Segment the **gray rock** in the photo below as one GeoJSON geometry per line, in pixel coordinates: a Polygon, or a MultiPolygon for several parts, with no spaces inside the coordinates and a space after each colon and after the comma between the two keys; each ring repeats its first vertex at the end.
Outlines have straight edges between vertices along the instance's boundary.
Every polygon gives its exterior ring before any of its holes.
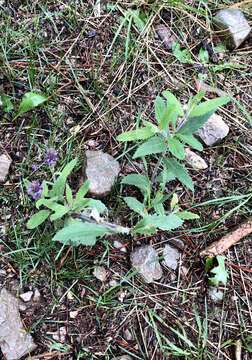
{"type": "Polygon", "coordinates": [[[62,326],[63,327],[60,327],[58,331],[52,334],[52,336],[55,341],[59,341],[61,343],[65,343],[66,339],[67,331],[66,332],[66,327],[62,326]]]}
{"type": "Polygon", "coordinates": [[[4,288],[0,291],[0,344],[1,350],[3,354],[7,360],[17,360],[33,351],[36,347],[30,334],[26,333],[23,327],[18,308],[18,300],[4,288]]]}
{"type": "Polygon", "coordinates": [[[99,280],[103,282],[107,279],[107,274],[108,276],[106,269],[102,266],[96,266],[93,272],[93,275],[99,280]]]}
{"type": "Polygon", "coordinates": [[[179,251],[175,248],[171,246],[168,244],[166,244],[163,250],[164,264],[168,267],[174,270],[176,270],[178,265],[178,262],[180,255],[179,251]]]}
{"type": "Polygon", "coordinates": [[[133,360],[133,358],[131,356],[127,355],[121,355],[123,356],[119,356],[112,359],[113,360],[133,360]]]}
{"type": "Polygon", "coordinates": [[[31,299],[33,295],[33,291],[28,291],[22,294],[20,294],[20,298],[25,302],[29,302],[31,299]]]}
{"type": "Polygon", "coordinates": [[[126,253],[127,251],[126,247],[121,242],[117,240],[116,239],[113,243],[114,248],[115,248],[121,251],[122,252],[126,253]]]}
{"type": "Polygon", "coordinates": [[[12,161],[10,157],[4,154],[3,153],[0,157],[0,182],[4,182],[7,176],[9,171],[9,167],[10,167],[12,161]]]}
{"type": "Polygon", "coordinates": [[[105,196],[110,192],[113,185],[119,173],[120,169],[119,163],[112,156],[101,151],[94,151],[86,150],[86,159],[87,161],[85,173],[87,178],[90,182],[90,188],[89,190],[91,194],[98,196],[105,196]]]}
{"type": "Polygon", "coordinates": [[[203,170],[208,168],[208,166],[204,159],[200,156],[194,152],[187,148],[185,149],[185,153],[186,155],[185,160],[193,169],[198,170],[203,170]]]}
{"type": "Polygon", "coordinates": [[[41,295],[38,289],[36,288],[34,291],[33,301],[38,302],[40,301],[41,297],[41,295]]]}
{"type": "Polygon", "coordinates": [[[229,49],[233,49],[238,47],[245,41],[249,34],[251,30],[251,28],[249,24],[241,10],[229,8],[229,9],[220,10],[213,19],[213,22],[216,28],[216,29],[220,31],[220,36],[225,40],[226,44],[229,49]]]}
{"type": "Polygon", "coordinates": [[[132,252],[130,256],[130,259],[133,267],[141,274],[143,278],[146,283],[150,283],[161,278],[162,274],[162,270],[160,265],[159,263],[158,256],[156,250],[150,245],[146,245],[148,246],[143,246],[139,247],[132,252]]]}
{"type": "Polygon", "coordinates": [[[216,114],[213,114],[208,120],[197,132],[197,134],[200,138],[207,146],[211,146],[219,142],[228,135],[229,131],[229,127],[228,126],[222,119],[222,117],[216,114]]]}

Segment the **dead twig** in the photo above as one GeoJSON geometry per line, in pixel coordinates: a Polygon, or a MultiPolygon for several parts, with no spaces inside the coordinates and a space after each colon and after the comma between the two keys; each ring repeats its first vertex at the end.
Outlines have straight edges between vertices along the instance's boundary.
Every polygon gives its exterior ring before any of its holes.
{"type": "Polygon", "coordinates": [[[239,241],[239,240],[248,235],[252,232],[252,218],[249,218],[248,220],[243,223],[234,230],[229,233],[213,243],[205,249],[201,251],[200,256],[215,256],[223,253],[239,241]]]}

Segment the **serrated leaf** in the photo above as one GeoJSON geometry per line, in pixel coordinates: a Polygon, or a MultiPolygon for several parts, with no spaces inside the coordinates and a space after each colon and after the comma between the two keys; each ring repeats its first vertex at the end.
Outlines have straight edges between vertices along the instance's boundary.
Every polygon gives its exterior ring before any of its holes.
{"type": "Polygon", "coordinates": [[[153,229],[157,229],[157,228],[162,230],[169,231],[175,229],[179,227],[183,224],[183,220],[180,219],[177,215],[173,214],[168,214],[170,215],[150,215],[146,216],[140,221],[138,223],[134,228],[135,232],[139,233],[139,229],[143,234],[146,229],[146,234],[153,233],[153,229]]]}
{"type": "Polygon", "coordinates": [[[203,48],[200,48],[199,55],[198,54],[199,60],[202,64],[207,64],[209,61],[209,54],[207,50],[203,48]]]}
{"type": "Polygon", "coordinates": [[[170,121],[175,127],[177,120],[178,116],[183,116],[184,114],[184,112],[181,104],[177,98],[169,91],[165,90],[167,91],[163,91],[162,95],[166,98],[167,102],[167,108],[166,119],[163,120],[165,121],[161,124],[161,128],[164,130],[167,130],[167,128],[170,121]]]}
{"type": "Polygon", "coordinates": [[[141,215],[143,215],[144,214],[145,208],[143,204],[135,198],[133,197],[124,197],[124,200],[129,208],[135,212],[141,215]]]}
{"type": "Polygon", "coordinates": [[[96,209],[97,210],[99,214],[103,214],[107,209],[105,205],[104,205],[102,201],[94,199],[88,199],[88,203],[87,207],[89,207],[93,209],[96,209]]]}
{"type": "Polygon", "coordinates": [[[108,229],[104,226],[91,223],[87,223],[79,221],[75,221],[67,225],[56,233],[52,240],[55,241],[59,241],[66,245],[82,245],[91,246],[95,244],[97,238],[105,235],[106,234],[110,233],[108,229]]]}
{"type": "Polygon", "coordinates": [[[49,199],[42,198],[38,200],[37,200],[36,204],[36,208],[38,209],[42,206],[48,207],[50,210],[53,205],[53,204],[57,202],[59,198],[60,197],[56,196],[54,197],[53,197],[49,199]]]}
{"type": "Polygon", "coordinates": [[[167,139],[168,145],[169,151],[170,151],[172,155],[181,160],[183,160],[185,157],[184,145],[177,139],[174,137],[170,137],[167,139]]]}
{"type": "Polygon", "coordinates": [[[170,206],[171,210],[175,210],[173,209],[178,205],[178,201],[179,201],[178,197],[176,193],[174,193],[171,200],[170,206]]]}
{"type": "Polygon", "coordinates": [[[147,125],[147,126],[134,130],[125,132],[116,137],[118,141],[120,141],[124,142],[128,141],[145,140],[153,136],[158,130],[156,130],[153,126],[147,125]]]}
{"type": "Polygon", "coordinates": [[[88,180],[86,180],[81,186],[77,192],[75,199],[77,200],[77,201],[82,199],[88,192],[90,185],[90,181],[88,180]]]}
{"type": "Polygon", "coordinates": [[[140,157],[142,157],[153,154],[162,153],[166,151],[167,147],[167,146],[163,138],[156,136],[155,136],[151,138],[138,147],[133,157],[134,159],[140,157]]]}
{"type": "Polygon", "coordinates": [[[190,54],[189,50],[185,49],[182,50],[180,47],[180,44],[178,42],[174,42],[172,45],[172,50],[173,54],[177,59],[178,60],[182,63],[187,64],[191,64],[192,62],[191,54],[190,54]]]}
{"type": "Polygon", "coordinates": [[[186,134],[191,134],[195,132],[205,124],[210,117],[218,108],[218,107],[226,104],[230,101],[230,97],[219,97],[219,98],[206,101],[194,107],[189,116],[188,120],[181,126],[177,132],[177,134],[188,135],[186,134]]]}
{"type": "Polygon", "coordinates": [[[66,199],[69,206],[71,207],[73,203],[73,194],[71,189],[68,183],[66,183],[66,199]]]}
{"type": "Polygon", "coordinates": [[[202,151],[203,149],[203,145],[191,134],[184,135],[182,134],[176,134],[177,137],[182,141],[190,146],[190,147],[199,151],[202,151]]]}
{"type": "Polygon", "coordinates": [[[23,97],[20,104],[16,118],[21,115],[33,109],[42,104],[49,99],[45,96],[44,95],[32,92],[27,92],[23,97]]]}
{"type": "Polygon", "coordinates": [[[218,255],[217,257],[216,255],[216,259],[218,263],[218,266],[214,267],[210,272],[216,275],[212,276],[214,277],[209,278],[210,283],[215,286],[218,286],[221,282],[224,286],[225,285],[227,284],[228,276],[227,269],[226,271],[225,264],[225,256],[218,255]]]}
{"type": "Polygon", "coordinates": [[[54,183],[52,189],[49,193],[49,196],[52,197],[57,196],[61,196],[64,194],[65,186],[67,179],[67,178],[71,173],[74,168],[77,164],[77,159],[74,159],[68,163],[63,169],[60,173],[60,174],[54,183]]]}
{"type": "Polygon", "coordinates": [[[162,97],[158,96],[157,96],[154,103],[155,111],[155,117],[159,125],[163,124],[165,120],[165,118],[167,114],[167,105],[165,101],[162,97]]]}
{"type": "Polygon", "coordinates": [[[170,170],[175,177],[176,178],[184,185],[188,188],[193,191],[194,189],[193,181],[192,180],[188,172],[183,165],[178,162],[177,160],[169,158],[170,159],[165,159],[165,164],[168,170],[170,170]]]}
{"type": "Polygon", "coordinates": [[[140,189],[143,194],[146,195],[150,194],[150,182],[147,176],[142,175],[138,174],[129,174],[122,179],[121,183],[134,186],[140,189]]]}
{"type": "Polygon", "coordinates": [[[48,210],[40,210],[40,211],[36,213],[31,217],[27,223],[27,228],[29,229],[33,229],[37,227],[43,223],[49,216],[50,215],[50,211],[48,210]]]}
{"type": "Polygon", "coordinates": [[[190,220],[199,219],[200,217],[200,216],[192,212],[188,211],[180,211],[182,212],[178,212],[177,215],[183,220],[190,220]]]}

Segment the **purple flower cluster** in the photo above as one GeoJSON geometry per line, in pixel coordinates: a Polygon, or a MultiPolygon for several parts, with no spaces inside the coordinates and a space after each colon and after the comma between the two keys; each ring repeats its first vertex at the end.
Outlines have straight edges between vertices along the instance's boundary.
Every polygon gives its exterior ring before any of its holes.
{"type": "Polygon", "coordinates": [[[44,158],[44,162],[49,166],[53,166],[57,163],[58,159],[58,153],[55,149],[51,148],[49,148],[46,153],[44,158]]]}
{"type": "Polygon", "coordinates": [[[34,200],[38,200],[40,197],[42,193],[43,189],[42,184],[38,181],[32,181],[29,185],[27,191],[28,195],[30,195],[34,200]]]}

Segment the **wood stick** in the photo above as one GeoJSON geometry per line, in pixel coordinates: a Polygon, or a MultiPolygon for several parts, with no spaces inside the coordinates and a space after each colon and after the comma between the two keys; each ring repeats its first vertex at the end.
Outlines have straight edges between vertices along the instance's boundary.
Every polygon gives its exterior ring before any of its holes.
{"type": "Polygon", "coordinates": [[[205,249],[204,250],[200,252],[200,256],[215,256],[223,253],[227,250],[232,246],[236,244],[239,240],[248,235],[252,232],[252,217],[240,225],[234,230],[229,233],[213,243],[205,249]]]}

